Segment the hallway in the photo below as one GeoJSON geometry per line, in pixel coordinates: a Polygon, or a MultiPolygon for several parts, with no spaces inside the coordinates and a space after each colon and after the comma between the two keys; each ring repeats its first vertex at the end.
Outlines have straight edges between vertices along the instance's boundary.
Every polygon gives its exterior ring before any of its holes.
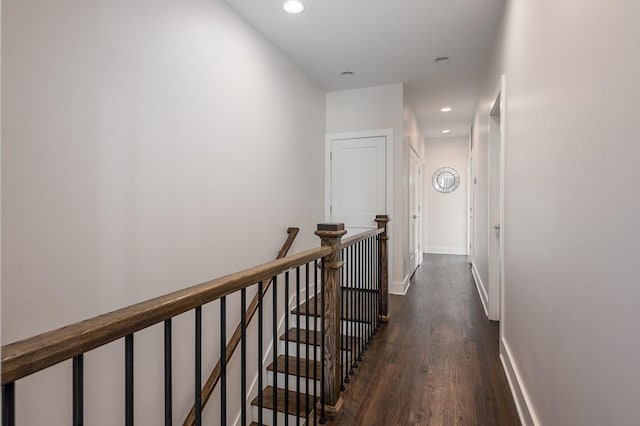
{"type": "Polygon", "coordinates": [[[390,296],[390,322],[375,339],[365,356],[364,362],[343,395],[345,402],[344,411],[330,424],[341,425],[504,425],[519,425],[518,417],[498,355],[498,324],[487,321],[473,281],[467,257],[447,255],[425,255],[424,261],[413,277],[412,284],[405,297],[390,296]]]}

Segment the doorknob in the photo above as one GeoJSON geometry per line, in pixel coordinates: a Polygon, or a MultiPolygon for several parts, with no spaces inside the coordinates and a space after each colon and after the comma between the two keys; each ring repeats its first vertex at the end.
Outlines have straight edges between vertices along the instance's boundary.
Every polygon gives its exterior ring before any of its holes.
{"type": "Polygon", "coordinates": [[[494,225],[494,229],[497,231],[499,231],[501,229],[500,225],[496,225],[495,227],[494,225]]]}
{"type": "Polygon", "coordinates": [[[413,219],[417,219],[420,217],[417,215],[413,215],[413,219]]]}

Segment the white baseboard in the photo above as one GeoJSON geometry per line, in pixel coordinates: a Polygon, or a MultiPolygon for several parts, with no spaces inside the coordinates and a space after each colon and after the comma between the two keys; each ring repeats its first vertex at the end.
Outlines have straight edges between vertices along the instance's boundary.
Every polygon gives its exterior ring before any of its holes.
{"type": "Polygon", "coordinates": [[[488,296],[486,292],[483,284],[476,267],[475,263],[472,260],[471,264],[472,268],[472,272],[475,284],[482,303],[483,308],[486,316],[488,317],[488,296]]]}
{"type": "Polygon", "coordinates": [[[468,255],[468,249],[465,247],[458,247],[436,246],[427,246],[424,253],[435,254],[442,254],[463,255],[468,255]]]}
{"type": "Polygon", "coordinates": [[[523,381],[506,341],[502,338],[500,342],[500,357],[516,406],[520,420],[523,426],[538,426],[541,424],[535,414],[532,403],[524,385],[523,381]]]}
{"type": "Polygon", "coordinates": [[[410,285],[410,275],[407,275],[402,282],[398,281],[395,281],[390,284],[389,292],[390,294],[399,295],[406,295],[406,293],[410,285]]]}

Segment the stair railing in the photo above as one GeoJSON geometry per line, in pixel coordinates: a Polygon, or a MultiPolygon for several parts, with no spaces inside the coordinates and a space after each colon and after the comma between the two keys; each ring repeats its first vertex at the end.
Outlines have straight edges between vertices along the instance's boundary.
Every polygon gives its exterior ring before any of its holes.
{"type": "Polygon", "coordinates": [[[312,411],[315,425],[318,410],[321,424],[327,421],[327,416],[339,411],[342,403],[340,392],[348,377],[347,368],[361,358],[382,320],[387,315],[386,248],[386,215],[376,219],[380,228],[340,242],[345,232],[343,224],[319,224],[316,233],[321,239],[321,246],[159,297],[4,346],[2,350],[2,425],[15,426],[16,381],[72,358],[72,384],[73,426],[84,424],[83,356],[87,352],[120,339],[125,340],[125,402],[124,425],[134,425],[134,333],[149,327],[162,324],[164,328],[164,364],[165,425],[172,425],[172,318],[189,311],[194,313],[195,354],[194,365],[194,424],[202,425],[202,310],[205,305],[218,301],[220,317],[220,423],[227,424],[226,368],[228,361],[226,331],[227,296],[240,292],[241,336],[241,425],[248,425],[247,391],[247,321],[246,300],[247,290],[257,287],[258,351],[254,366],[257,370],[257,395],[252,402],[257,424],[264,424],[264,407],[272,406],[271,424],[287,424],[291,415],[309,422],[312,411]],[[264,388],[264,320],[265,282],[271,282],[273,315],[270,333],[274,343],[272,354],[275,379],[273,388],[264,388]],[[289,315],[285,314],[285,335],[280,337],[276,319],[278,310],[278,280],[284,281],[284,307],[289,309],[291,283],[295,281],[296,330],[289,331],[289,315]],[[299,381],[304,367],[307,379],[321,379],[320,387],[313,385],[313,396],[307,380],[304,394],[299,381]],[[290,362],[294,363],[297,383],[293,400],[289,391],[290,362]],[[357,326],[359,331],[348,344],[341,331],[347,326],[357,326]],[[279,386],[278,371],[284,363],[284,392],[279,386]],[[279,357],[276,343],[279,339],[284,345],[285,357],[279,357]],[[307,309],[305,329],[301,330],[300,312],[307,309]],[[349,344],[358,345],[348,360],[345,352],[349,344]],[[312,308],[320,320],[309,323],[309,312],[312,308]],[[289,359],[290,345],[295,335],[294,358],[289,359]],[[351,324],[345,324],[346,316],[353,315],[351,324]],[[305,297],[301,300],[301,285],[305,285],[305,297]],[[358,278],[346,279],[346,273],[358,278]],[[344,269],[343,255],[348,258],[344,269]]]}
{"type": "MultiPolygon", "coordinates": [[[[242,333],[251,322],[254,317],[258,307],[260,295],[256,293],[244,315],[244,323],[238,324],[228,343],[222,352],[226,358],[227,363],[228,363],[242,339],[242,333]]],[[[216,364],[205,383],[201,391],[201,410],[204,409],[216,386],[221,377],[223,365],[220,358],[216,364]]],[[[277,256],[276,260],[286,256],[299,232],[299,228],[291,227],[287,229],[288,236],[277,256]]],[[[195,404],[190,410],[186,418],[183,423],[183,426],[195,426],[196,412],[195,404]]],[[[273,280],[269,280],[263,287],[262,294],[263,299],[273,280]]]]}
{"type": "Polygon", "coordinates": [[[342,348],[347,348],[340,353],[340,389],[345,391],[345,384],[349,383],[365,353],[383,322],[388,321],[387,239],[386,225],[389,221],[388,216],[377,216],[378,229],[362,233],[343,241],[341,249],[344,266],[342,271],[341,302],[341,340],[342,348]]]}

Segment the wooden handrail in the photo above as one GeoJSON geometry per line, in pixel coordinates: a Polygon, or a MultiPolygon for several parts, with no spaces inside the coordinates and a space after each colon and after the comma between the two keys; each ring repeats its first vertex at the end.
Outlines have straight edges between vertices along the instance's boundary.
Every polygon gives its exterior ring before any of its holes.
{"type": "Polygon", "coordinates": [[[369,238],[383,233],[385,229],[373,229],[353,236],[342,241],[341,247],[344,248],[354,245],[364,240],[369,238]]]}
{"type": "MultiPolygon", "coordinates": [[[[204,408],[211,396],[221,376],[221,361],[219,358],[216,364],[210,375],[204,385],[201,391],[201,407],[204,408]]],[[[226,347],[227,361],[232,357],[241,340],[242,330],[241,323],[236,328],[226,347]]],[[[293,243],[299,231],[299,228],[288,228],[288,237],[278,254],[277,259],[285,257],[293,243]]],[[[246,312],[246,327],[251,322],[258,308],[259,294],[258,291],[254,296],[246,312]]],[[[193,405],[183,423],[183,426],[190,426],[195,424],[195,405],[193,405]]],[[[266,293],[273,279],[270,279],[263,287],[262,295],[266,293]]]]}
{"type": "Polygon", "coordinates": [[[261,281],[265,281],[290,269],[324,257],[332,253],[331,247],[323,246],[218,278],[89,319],[10,344],[2,346],[2,385],[7,384],[71,358],[188,311],[233,293],[261,281]]]}

